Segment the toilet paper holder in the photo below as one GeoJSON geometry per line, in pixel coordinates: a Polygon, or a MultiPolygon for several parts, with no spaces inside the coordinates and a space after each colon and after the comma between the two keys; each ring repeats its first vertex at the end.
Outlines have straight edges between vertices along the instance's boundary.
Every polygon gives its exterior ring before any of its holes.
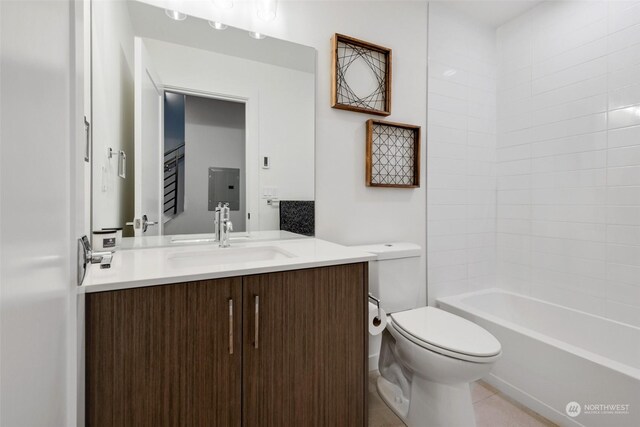
{"type": "Polygon", "coordinates": [[[380,299],[374,296],[370,293],[368,293],[368,298],[374,302],[376,304],[378,312],[378,316],[377,317],[380,322],[382,319],[382,315],[380,307],[380,299]]]}

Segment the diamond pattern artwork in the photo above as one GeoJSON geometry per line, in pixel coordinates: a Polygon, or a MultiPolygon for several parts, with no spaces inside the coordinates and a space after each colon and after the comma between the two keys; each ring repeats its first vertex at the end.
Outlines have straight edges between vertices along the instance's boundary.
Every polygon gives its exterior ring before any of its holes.
{"type": "Polygon", "coordinates": [[[332,107],[342,109],[386,116],[390,114],[391,62],[391,50],[356,39],[338,34],[333,38],[333,76],[332,107]],[[364,82],[370,80],[368,87],[364,82]]]}
{"type": "Polygon", "coordinates": [[[404,187],[418,187],[420,170],[419,148],[420,140],[420,127],[380,121],[368,120],[367,125],[367,185],[371,186],[404,187]]]}

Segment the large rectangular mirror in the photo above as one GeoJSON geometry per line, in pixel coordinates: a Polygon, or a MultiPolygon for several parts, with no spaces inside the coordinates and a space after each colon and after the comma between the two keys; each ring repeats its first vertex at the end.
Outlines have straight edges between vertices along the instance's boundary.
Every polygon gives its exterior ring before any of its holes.
{"type": "Polygon", "coordinates": [[[156,237],[211,234],[214,228],[213,212],[218,203],[229,203],[234,232],[249,234],[260,231],[281,230],[313,236],[314,192],[315,93],[316,52],[313,48],[268,37],[256,40],[247,31],[188,16],[183,20],[171,19],[165,10],[137,1],[92,1],[91,95],[92,99],[92,230],[123,228],[123,236],[152,237],[159,242],[167,240],[156,237]]]}

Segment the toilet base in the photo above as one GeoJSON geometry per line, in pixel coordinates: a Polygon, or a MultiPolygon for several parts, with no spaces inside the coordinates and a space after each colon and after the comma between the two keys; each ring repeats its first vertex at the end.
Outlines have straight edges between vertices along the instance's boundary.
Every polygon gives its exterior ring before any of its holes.
{"type": "Polygon", "coordinates": [[[387,380],[380,375],[377,379],[377,389],[378,393],[382,399],[387,405],[398,417],[404,421],[406,419],[409,409],[409,400],[402,394],[402,390],[396,385],[387,380]]]}
{"type": "Polygon", "coordinates": [[[408,427],[474,427],[476,424],[470,392],[469,384],[441,384],[415,377],[411,381],[411,398],[403,397],[401,388],[382,377],[377,379],[377,389],[382,399],[402,420],[408,427]]]}

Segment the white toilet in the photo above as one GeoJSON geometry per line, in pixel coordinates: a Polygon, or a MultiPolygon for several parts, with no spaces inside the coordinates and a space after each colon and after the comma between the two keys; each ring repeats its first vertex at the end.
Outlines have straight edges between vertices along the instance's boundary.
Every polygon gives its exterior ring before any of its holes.
{"type": "Polygon", "coordinates": [[[378,365],[380,373],[377,384],[379,394],[389,407],[410,427],[474,427],[475,421],[469,387],[469,383],[481,378],[489,373],[494,363],[501,356],[501,346],[497,339],[486,330],[467,320],[438,308],[419,306],[421,286],[419,271],[420,246],[409,243],[394,243],[362,246],[357,248],[377,255],[377,260],[370,262],[370,292],[381,299],[381,307],[387,311],[387,327],[383,333],[378,365]]]}

